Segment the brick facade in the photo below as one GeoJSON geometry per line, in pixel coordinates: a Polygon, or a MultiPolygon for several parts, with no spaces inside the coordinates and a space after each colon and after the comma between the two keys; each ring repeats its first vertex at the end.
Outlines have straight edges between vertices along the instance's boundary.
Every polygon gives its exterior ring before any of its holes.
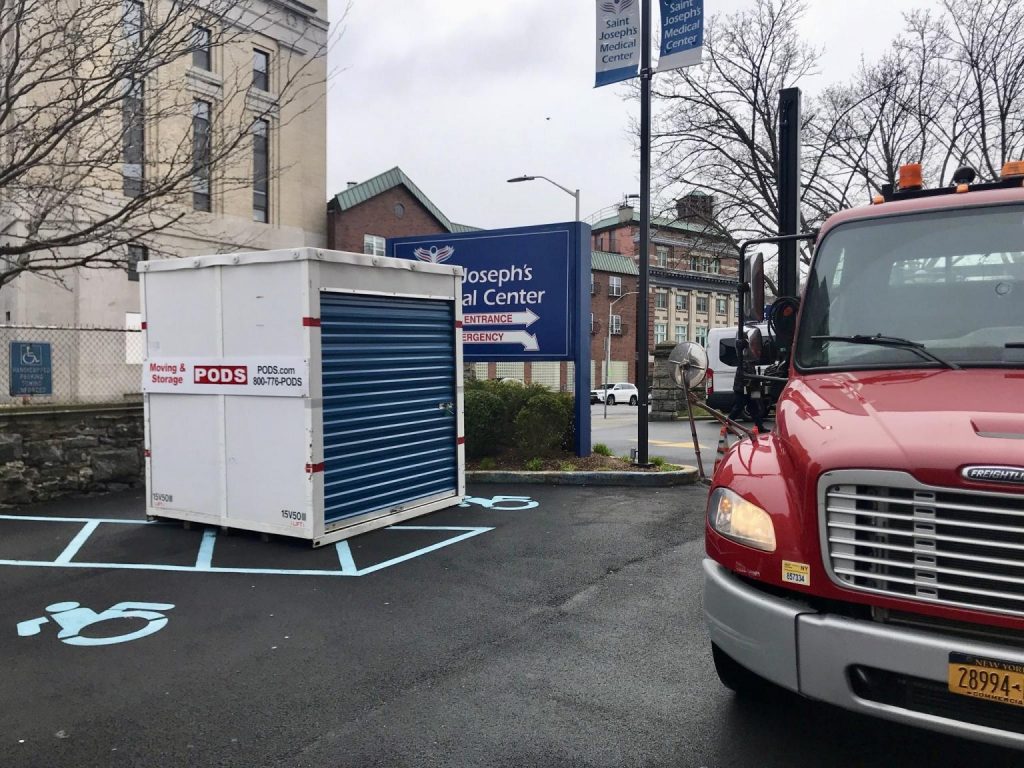
{"type": "Polygon", "coordinates": [[[405,187],[399,186],[386,191],[344,211],[328,208],[328,249],[363,253],[363,235],[374,235],[386,238],[447,233],[447,229],[405,187]]]}
{"type": "MultiPolygon", "coordinates": [[[[606,352],[609,311],[621,317],[622,333],[611,336],[610,357],[612,361],[628,361],[628,380],[635,383],[637,374],[636,361],[637,326],[636,319],[639,284],[639,277],[630,275],[613,275],[621,278],[622,297],[615,301],[616,297],[609,294],[609,283],[612,273],[594,270],[592,274],[594,287],[591,297],[591,310],[593,317],[593,325],[590,336],[591,342],[591,358],[594,363],[594,386],[604,383],[602,375],[606,352]]],[[[649,324],[649,345],[653,350],[653,326],[649,324]]],[[[653,318],[653,296],[649,296],[649,314],[653,318]]],[[[609,378],[614,381],[618,378],[613,374],[609,378]]]]}

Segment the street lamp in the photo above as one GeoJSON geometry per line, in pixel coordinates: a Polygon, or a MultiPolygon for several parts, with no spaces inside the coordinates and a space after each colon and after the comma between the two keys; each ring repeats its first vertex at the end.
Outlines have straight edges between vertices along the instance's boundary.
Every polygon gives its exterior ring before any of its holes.
{"type": "Polygon", "coordinates": [[[507,183],[515,183],[531,181],[538,179],[544,180],[557,187],[571,196],[575,198],[575,221],[580,221],[580,193],[578,188],[574,191],[560,184],[545,176],[539,175],[524,175],[519,177],[508,179],[507,183]]]}
{"type": "Polygon", "coordinates": [[[638,291],[630,291],[617,297],[609,303],[608,322],[606,330],[606,352],[604,376],[602,384],[605,388],[604,409],[603,419],[607,419],[608,396],[607,381],[610,369],[611,324],[612,312],[612,308],[616,302],[630,295],[638,294],[638,291]]]}

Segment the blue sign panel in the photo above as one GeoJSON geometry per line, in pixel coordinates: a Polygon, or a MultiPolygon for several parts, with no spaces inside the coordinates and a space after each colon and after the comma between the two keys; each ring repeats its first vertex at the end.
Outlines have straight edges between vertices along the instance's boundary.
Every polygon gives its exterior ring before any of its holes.
{"type": "Polygon", "coordinates": [[[11,341],[10,346],[10,395],[52,395],[52,382],[51,345],[47,343],[11,341]]]}
{"type": "MultiPolygon", "coordinates": [[[[589,292],[583,285],[584,276],[589,274],[589,263],[584,270],[584,247],[589,255],[589,228],[584,232],[585,225],[572,223],[545,226],[392,239],[388,241],[388,253],[394,257],[463,266],[464,357],[466,361],[520,360],[569,360],[575,358],[584,312],[589,321],[589,292]]],[[[589,336],[581,344],[589,350],[589,336]]]]}
{"type": "Polygon", "coordinates": [[[576,422],[575,444],[577,456],[590,456],[590,354],[589,323],[590,227],[577,222],[541,226],[392,239],[387,241],[388,256],[463,266],[463,357],[466,362],[513,361],[575,361],[576,422]]]}

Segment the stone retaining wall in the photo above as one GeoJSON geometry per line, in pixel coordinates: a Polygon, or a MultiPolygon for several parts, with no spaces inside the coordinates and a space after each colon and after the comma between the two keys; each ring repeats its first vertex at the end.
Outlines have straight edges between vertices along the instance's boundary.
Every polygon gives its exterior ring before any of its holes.
{"type": "Polygon", "coordinates": [[[23,504],[63,497],[122,490],[143,485],[143,410],[141,405],[119,406],[64,407],[0,410],[0,505],[23,504]]]}

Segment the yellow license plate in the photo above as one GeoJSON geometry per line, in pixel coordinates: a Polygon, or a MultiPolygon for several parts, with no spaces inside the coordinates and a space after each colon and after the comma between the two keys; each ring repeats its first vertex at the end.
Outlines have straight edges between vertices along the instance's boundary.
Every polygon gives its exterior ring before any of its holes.
{"type": "Polygon", "coordinates": [[[1024,707],[1024,665],[1010,662],[961,654],[951,653],[949,657],[948,672],[948,689],[953,693],[1001,703],[1024,707]]]}

